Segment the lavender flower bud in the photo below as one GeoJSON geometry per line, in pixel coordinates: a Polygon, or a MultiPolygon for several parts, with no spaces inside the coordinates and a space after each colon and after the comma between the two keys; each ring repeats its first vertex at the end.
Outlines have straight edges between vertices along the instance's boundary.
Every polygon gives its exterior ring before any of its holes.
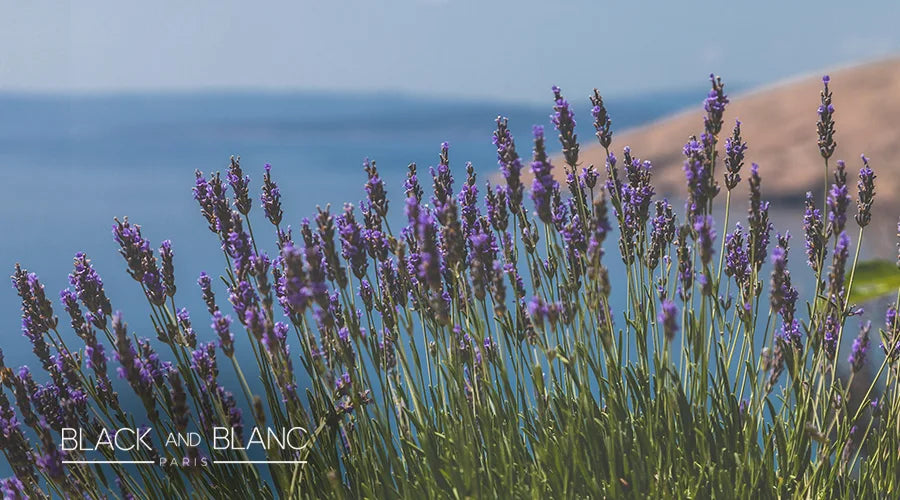
{"type": "Polygon", "coordinates": [[[860,371],[864,365],[869,342],[869,335],[871,327],[871,322],[867,321],[861,328],[857,337],[853,343],[851,353],[847,360],[852,370],[855,373],[860,371]]]}
{"type": "Polygon", "coordinates": [[[827,253],[827,249],[825,243],[826,237],[824,224],[820,210],[816,208],[811,193],[807,191],[805,203],[806,208],[804,216],[804,227],[806,238],[806,245],[807,263],[817,275],[820,272],[822,263],[827,253]]]}
{"type": "Polygon", "coordinates": [[[611,120],[608,114],[602,98],[597,89],[594,89],[593,94],[590,98],[592,106],[592,115],[594,119],[594,126],[596,130],[596,135],[602,147],[607,151],[610,147],[612,138],[611,125],[611,120]]]}
{"type": "Polygon", "coordinates": [[[856,216],[856,221],[860,227],[866,227],[871,220],[871,211],[874,200],[875,192],[874,180],[876,177],[873,171],[869,166],[868,159],[862,154],[863,168],[859,171],[858,192],[858,198],[857,202],[858,212],[856,216]]]}
{"type": "Polygon", "coordinates": [[[215,299],[215,295],[211,287],[211,279],[205,272],[201,272],[198,279],[198,284],[201,289],[204,302],[205,302],[210,315],[213,315],[218,309],[215,299]]]}
{"type": "Polygon", "coordinates": [[[229,184],[234,192],[235,200],[235,206],[240,213],[244,215],[248,214],[252,207],[252,201],[249,195],[249,184],[250,180],[249,176],[245,176],[240,166],[240,157],[231,156],[230,160],[229,171],[227,176],[229,184]]]}
{"type": "Polygon", "coordinates": [[[554,112],[551,116],[551,121],[559,132],[559,139],[561,144],[564,157],[572,172],[578,163],[579,146],[575,129],[576,123],[574,117],[574,113],[570,110],[569,103],[562,97],[559,87],[555,86],[552,89],[555,101],[554,112]]]}
{"type": "Polygon", "coordinates": [[[418,180],[417,173],[417,167],[415,163],[410,163],[408,166],[407,178],[404,184],[405,193],[407,198],[414,197],[417,204],[421,202],[424,192],[418,180]]]}
{"type": "Polygon", "coordinates": [[[544,132],[542,126],[535,126],[533,130],[534,134],[534,157],[531,166],[531,170],[534,177],[531,196],[534,203],[538,216],[543,222],[548,224],[552,222],[552,200],[559,187],[552,174],[553,167],[547,156],[544,143],[544,132]]]}
{"type": "Polygon", "coordinates": [[[837,304],[839,308],[843,308],[844,292],[844,281],[847,261],[849,256],[850,237],[844,232],[841,232],[836,243],[832,260],[832,266],[829,275],[829,300],[837,304]]]}
{"type": "Polygon", "coordinates": [[[145,262],[147,259],[147,254],[152,252],[149,246],[149,242],[144,239],[141,234],[139,225],[131,225],[126,216],[121,222],[115,217],[113,228],[113,234],[116,241],[120,246],[120,253],[126,261],[129,269],[128,272],[136,281],[142,282],[146,269],[145,262]]]}
{"type": "Polygon", "coordinates": [[[21,299],[22,323],[23,334],[31,341],[33,351],[40,361],[45,369],[49,369],[51,364],[49,347],[44,336],[50,329],[55,329],[58,323],[58,318],[53,315],[52,305],[44,293],[44,286],[40,282],[36,274],[28,273],[17,264],[12,279],[13,285],[21,299]]]}
{"type": "Polygon", "coordinates": [[[121,366],[118,370],[120,376],[128,381],[134,391],[142,400],[151,420],[155,420],[157,416],[153,394],[154,379],[151,373],[139,357],[127,333],[127,327],[120,312],[115,312],[112,317],[112,326],[115,338],[116,357],[121,366]]]}
{"type": "MultiPolygon", "coordinates": [[[[326,205],[324,210],[317,206],[317,211],[316,222],[318,230],[318,234],[324,254],[327,274],[330,279],[337,282],[341,288],[345,288],[348,283],[346,272],[338,256],[337,250],[334,242],[335,226],[334,219],[330,212],[330,205],[326,205]]],[[[312,238],[312,233],[305,229],[308,226],[304,225],[304,241],[308,248],[316,245],[312,238]]]]}
{"type": "Polygon", "coordinates": [[[106,325],[106,319],[111,313],[111,307],[110,302],[105,293],[102,280],[91,265],[90,260],[82,251],[75,255],[73,273],[69,275],[69,283],[75,287],[75,292],[82,303],[91,315],[92,321],[97,328],[103,329],[106,325]]]}
{"type": "Polygon", "coordinates": [[[206,344],[200,344],[197,349],[192,352],[191,366],[197,373],[200,378],[208,387],[206,388],[215,387],[218,374],[218,370],[216,361],[215,346],[214,341],[206,344]]]}
{"type": "Polygon", "coordinates": [[[506,231],[509,221],[509,216],[507,204],[507,191],[501,186],[497,186],[493,190],[489,180],[486,184],[486,193],[485,200],[487,220],[495,230],[501,233],[506,231]]]}
{"type": "Polygon", "coordinates": [[[691,256],[690,247],[687,242],[687,236],[690,232],[690,226],[682,226],[679,230],[676,246],[677,246],[678,265],[679,295],[685,303],[689,299],[693,285],[694,274],[691,256]]]}
{"type": "Polygon", "coordinates": [[[176,292],[176,288],[174,274],[174,267],[173,260],[174,254],[172,250],[171,241],[166,240],[161,243],[160,254],[162,279],[166,292],[169,297],[173,297],[176,292]]]}
{"type": "Polygon", "coordinates": [[[833,117],[834,107],[832,104],[832,94],[829,88],[830,77],[826,74],[822,79],[824,87],[821,93],[821,103],[818,109],[818,117],[817,126],[818,140],[817,142],[821,156],[827,160],[832,156],[837,144],[834,138],[835,130],[833,117]]]}
{"type": "Polygon", "coordinates": [[[732,136],[725,140],[725,155],[724,163],[726,168],[725,179],[726,187],[729,191],[736,187],[740,180],[739,173],[743,165],[744,155],[748,145],[742,140],[740,127],[741,122],[736,120],[732,136]]]}
{"type": "Polygon", "coordinates": [[[661,304],[661,309],[658,315],[658,322],[662,324],[666,340],[670,342],[673,340],[678,330],[678,325],[677,318],[678,312],[675,304],[672,300],[664,299],[661,304]]]}
{"type": "Polygon", "coordinates": [[[271,178],[271,165],[266,163],[264,167],[265,172],[264,175],[262,190],[260,197],[261,205],[268,220],[276,227],[280,225],[283,215],[281,204],[281,198],[280,191],[277,185],[271,178]]]}
{"type": "Polygon", "coordinates": [[[370,162],[367,158],[364,163],[364,168],[368,176],[367,182],[365,186],[369,202],[376,213],[382,218],[386,217],[388,210],[388,201],[383,182],[378,174],[375,161],[370,162]]]}
{"type": "Polygon", "coordinates": [[[221,311],[215,311],[213,318],[212,327],[219,337],[219,344],[226,356],[230,358],[234,355],[233,335],[230,331],[231,317],[226,315],[222,315],[221,311]]]}
{"type": "Polygon", "coordinates": [[[749,181],[750,187],[750,198],[748,218],[749,230],[748,237],[749,253],[756,270],[759,271],[767,256],[767,252],[772,226],[768,217],[769,202],[761,202],[761,181],[758,171],[758,165],[754,163],[751,167],[751,173],[749,181]]]}
{"type": "Polygon", "coordinates": [[[724,85],[720,77],[716,77],[714,74],[710,74],[710,79],[712,87],[705,101],[704,106],[707,115],[704,119],[704,125],[707,133],[711,135],[715,136],[720,132],[723,122],[723,117],[726,105],[730,102],[724,91],[724,85]]]}
{"type": "Polygon", "coordinates": [[[693,229],[697,236],[698,247],[701,261],[704,266],[708,266],[711,261],[713,253],[713,241],[715,238],[715,231],[713,227],[713,220],[712,216],[698,216],[694,222],[693,229]]]}
{"type": "Polygon", "coordinates": [[[24,485],[17,477],[13,476],[0,481],[0,492],[3,496],[3,498],[14,500],[24,500],[28,498],[24,485]]]}
{"type": "Polygon", "coordinates": [[[837,236],[844,230],[846,222],[846,212],[851,200],[846,183],[846,175],[844,162],[839,160],[834,173],[834,183],[829,190],[827,198],[829,226],[828,229],[829,233],[837,236]]]}
{"type": "Polygon", "coordinates": [[[433,180],[433,193],[432,202],[438,219],[442,224],[446,224],[444,213],[447,207],[453,199],[453,177],[450,172],[449,163],[449,144],[445,142],[441,144],[441,151],[439,155],[439,163],[437,167],[431,167],[431,173],[433,180]]]}
{"type": "Polygon", "coordinates": [[[496,147],[499,167],[506,182],[506,191],[509,209],[512,214],[517,215],[522,204],[524,188],[521,179],[522,164],[516,150],[514,140],[508,128],[508,118],[498,116],[496,120],[497,128],[493,135],[493,143],[496,147]]]}
{"type": "Polygon", "coordinates": [[[683,153],[686,158],[683,168],[687,182],[688,198],[686,205],[687,216],[691,218],[707,212],[710,200],[717,194],[719,189],[712,175],[711,169],[707,162],[707,150],[713,149],[712,136],[704,133],[699,140],[693,136],[683,148],[683,153]]]}
{"type": "Polygon", "coordinates": [[[366,275],[368,261],[365,244],[359,224],[356,221],[353,212],[353,206],[347,203],[344,208],[344,213],[337,219],[337,225],[340,233],[341,247],[341,253],[344,259],[350,263],[350,267],[357,279],[360,279],[366,275]]]}

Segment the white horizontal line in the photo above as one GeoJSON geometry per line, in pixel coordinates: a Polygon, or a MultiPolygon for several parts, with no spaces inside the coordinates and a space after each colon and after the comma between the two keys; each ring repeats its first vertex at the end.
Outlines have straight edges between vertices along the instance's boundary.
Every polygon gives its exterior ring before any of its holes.
{"type": "Polygon", "coordinates": [[[154,464],[154,461],[146,461],[124,460],[63,460],[62,463],[65,464],[154,464]]]}
{"type": "Polygon", "coordinates": [[[282,461],[276,460],[268,461],[262,460],[258,461],[248,460],[216,460],[212,463],[217,464],[306,464],[308,461],[296,461],[286,460],[282,461]]]}

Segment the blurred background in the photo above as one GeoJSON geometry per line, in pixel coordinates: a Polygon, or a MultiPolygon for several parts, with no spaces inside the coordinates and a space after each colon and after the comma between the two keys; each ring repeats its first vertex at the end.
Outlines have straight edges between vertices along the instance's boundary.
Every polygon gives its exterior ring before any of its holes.
{"type": "MultiPolygon", "coordinates": [[[[129,278],[110,231],[114,216],[129,216],[155,245],[168,238],[174,243],[179,305],[189,307],[202,338],[213,338],[195,281],[200,271],[219,273],[222,254],[191,196],[195,170],[225,170],[230,155],[240,155],[257,201],[263,165],[270,162],[283,196],[286,222],[296,227],[318,204],[356,202],[363,197],[363,159],[374,158],[393,195],[393,219],[403,219],[399,193],[408,163],[416,161],[425,179],[443,141],[451,144],[451,165],[459,183],[464,176],[464,161],[474,162],[483,183],[497,171],[491,135],[497,115],[507,115],[523,156],[528,156],[531,125],[549,125],[553,84],[561,86],[578,119],[584,162],[601,165],[590,124],[588,95],[595,86],[602,93],[612,116],[616,152],[629,143],[637,155],[655,163],[658,192],[678,199],[683,189],[680,151],[688,136],[702,131],[702,107],[711,71],[724,77],[732,102],[725,119],[743,119],[749,160],[761,163],[764,196],[773,200],[775,229],[794,231],[793,268],[804,277],[800,204],[808,188],[821,200],[821,161],[815,144],[815,125],[822,74],[832,73],[839,158],[846,158],[854,184],[861,152],[870,156],[878,178],[877,218],[862,256],[892,258],[898,212],[894,194],[900,175],[896,124],[900,121],[899,3],[885,0],[861,3],[816,1],[735,3],[661,2],[652,8],[633,3],[435,0],[314,2],[162,1],[138,5],[122,2],[4,2],[0,15],[0,269],[11,275],[15,262],[40,275],[52,299],[66,286],[74,253],[84,251],[92,258],[113,302],[139,336],[154,337],[140,288],[129,278]]],[[[19,303],[11,286],[0,287],[0,343],[10,367],[35,362],[27,340],[21,336],[19,303]]],[[[256,207],[256,235],[274,255],[274,234],[256,207]]],[[[808,296],[811,277],[799,278],[802,298],[808,296]]],[[[613,243],[607,262],[617,265],[613,243]]],[[[735,201],[741,214],[747,202],[735,201]]]]}

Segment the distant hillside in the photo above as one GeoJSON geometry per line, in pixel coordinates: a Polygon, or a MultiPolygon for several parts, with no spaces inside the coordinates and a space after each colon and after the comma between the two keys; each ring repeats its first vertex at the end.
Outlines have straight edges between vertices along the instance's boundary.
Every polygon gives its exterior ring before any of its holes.
{"type": "MultiPolygon", "coordinates": [[[[748,144],[746,168],[754,161],[760,165],[764,197],[784,202],[802,202],[804,193],[811,190],[820,199],[823,186],[823,163],[816,144],[816,122],[822,84],[820,75],[809,75],[747,93],[732,96],[725,114],[726,123],[720,136],[720,145],[729,134],[735,119],[740,119],[744,138],[748,144]]],[[[837,148],[832,160],[843,159],[847,162],[852,196],[856,195],[856,175],[861,164],[859,157],[862,152],[869,158],[877,176],[876,184],[877,192],[875,210],[878,216],[873,225],[880,255],[890,255],[891,244],[895,239],[897,217],[900,213],[900,135],[900,58],[832,71],[830,84],[834,97],[837,148]]],[[[685,193],[682,147],[690,135],[702,133],[703,109],[699,103],[696,107],[660,121],[613,136],[613,149],[620,158],[623,146],[629,145],[637,157],[653,161],[656,191],[662,195],[682,198],[685,193]]],[[[583,164],[605,165],[603,150],[595,143],[583,147],[580,158],[583,164]]],[[[741,196],[747,191],[743,181],[736,195],[741,196]]],[[[554,163],[562,166],[562,158],[557,158],[554,163]]],[[[721,169],[717,173],[721,185],[721,169]]]]}

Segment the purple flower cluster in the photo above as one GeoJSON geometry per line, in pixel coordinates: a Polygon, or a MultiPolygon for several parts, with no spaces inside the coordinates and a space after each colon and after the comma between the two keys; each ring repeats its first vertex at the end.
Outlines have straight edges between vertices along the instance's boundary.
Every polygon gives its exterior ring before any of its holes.
{"type": "Polygon", "coordinates": [[[50,363],[50,349],[45,337],[48,331],[55,329],[58,323],[58,319],[53,313],[52,305],[44,291],[44,286],[40,282],[36,274],[25,271],[17,263],[12,280],[13,286],[21,299],[22,305],[22,326],[23,334],[28,338],[32,345],[32,350],[41,362],[45,369],[49,369],[50,363]]]}
{"type": "Polygon", "coordinates": [[[167,296],[167,292],[163,279],[162,271],[158,268],[156,258],[148,240],[144,239],[141,234],[141,227],[130,223],[126,216],[121,222],[116,218],[113,227],[114,240],[120,245],[120,252],[128,266],[128,271],[132,278],[141,283],[148,300],[156,306],[162,306],[167,296]]]}
{"type": "Polygon", "coordinates": [[[567,100],[562,97],[560,87],[553,86],[552,90],[554,94],[554,112],[551,116],[551,121],[559,133],[559,139],[562,146],[562,150],[565,160],[571,171],[575,169],[578,164],[579,146],[575,132],[576,122],[572,111],[567,100]]]}
{"type": "Polygon", "coordinates": [[[875,190],[874,180],[876,176],[869,165],[869,161],[867,157],[863,155],[861,157],[863,165],[859,172],[857,210],[856,221],[860,227],[865,227],[871,222],[871,210],[874,202],[875,190]]]}
{"type": "Polygon", "coordinates": [[[506,182],[506,195],[510,212],[516,216],[519,212],[522,205],[524,188],[521,178],[522,163],[516,151],[514,139],[508,128],[508,118],[497,116],[497,128],[493,135],[493,142],[497,149],[497,157],[500,170],[506,182]]]}
{"type": "Polygon", "coordinates": [[[716,77],[714,74],[710,74],[711,88],[704,103],[704,108],[707,114],[704,118],[704,124],[706,132],[714,136],[720,132],[722,127],[725,108],[729,101],[724,91],[724,84],[720,77],[716,77]]]}
{"type": "Polygon", "coordinates": [[[542,126],[535,126],[533,130],[534,140],[534,156],[531,165],[531,170],[533,177],[531,197],[538,216],[543,222],[548,224],[552,222],[552,199],[558,194],[559,186],[552,173],[553,167],[547,155],[545,148],[544,131],[542,126]]]}
{"type": "Polygon", "coordinates": [[[811,193],[807,191],[805,200],[804,229],[806,238],[805,245],[807,257],[807,263],[812,270],[817,274],[821,272],[822,265],[827,254],[827,248],[826,244],[827,240],[826,231],[821,211],[816,207],[811,193]]]}
{"type": "Polygon", "coordinates": [[[612,139],[611,124],[611,120],[605,106],[602,98],[597,89],[593,89],[593,94],[590,98],[592,106],[591,112],[594,119],[594,126],[596,131],[596,135],[602,147],[608,152],[612,139]]]}
{"type": "Polygon", "coordinates": [[[828,214],[828,233],[837,237],[844,230],[846,223],[846,215],[851,199],[846,181],[845,163],[839,159],[834,174],[834,183],[832,184],[827,196],[828,214]]]}
{"type": "Polygon", "coordinates": [[[265,213],[266,217],[274,226],[279,227],[282,220],[283,214],[281,203],[281,196],[280,191],[276,183],[271,179],[271,165],[266,163],[264,167],[265,172],[264,174],[262,190],[260,197],[261,205],[265,213]]]}
{"type": "Polygon", "coordinates": [[[869,336],[871,328],[871,322],[869,320],[861,326],[859,333],[852,346],[851,353],[848,358],[848,362],[851,368],[854,373],[859,372],[864,366],[869,343],[869,336]]]}
{"type": "Polygon", "coordinates": [[[658,322],[663,325],[664,334],[666,339],[671,342],[674,338],[678,330],[678,323],[677,319],[678,311],[674,302],[665,298],[661,303],[661,308],[658,317],[658,322]]]}
{"type": "Polygon", "coordinates": [[[741,122],[736,120],[732,136],[725,139],[725,157],[724,162],[726,169],[725,180],[726,187],[729,191],[735,188],[741,179],[739,174],[743,164],[745,151],[748,149],[747,144],[742,139],[740,126],[741,122]]]}
{"type": "Polygon", "coordinates": [[[719,189],[713,175],[708,152],[714,149],[714,137],[705,133],[698,138],[693,137],[684,145],[683,152],[686,159],[683,168],[686,178],[688,193],[688,200],[686,204],[687,217],[692,218],[698,215],[708,213],[710,202],[717,194],[719,189]]]}
{"type": "Polygon", "coordinates": [[[835,131],[833,116],[835,110],[832,104],[832,94],[829,88],[830,77],[826,74],[822,79],[824,88],[821,92],[821,103],[817,110],[818,115],[817,128],[818,138],[817,142],[821,156],[827,160],[832,156],[837,144],[834,139],[835,131]]]}

